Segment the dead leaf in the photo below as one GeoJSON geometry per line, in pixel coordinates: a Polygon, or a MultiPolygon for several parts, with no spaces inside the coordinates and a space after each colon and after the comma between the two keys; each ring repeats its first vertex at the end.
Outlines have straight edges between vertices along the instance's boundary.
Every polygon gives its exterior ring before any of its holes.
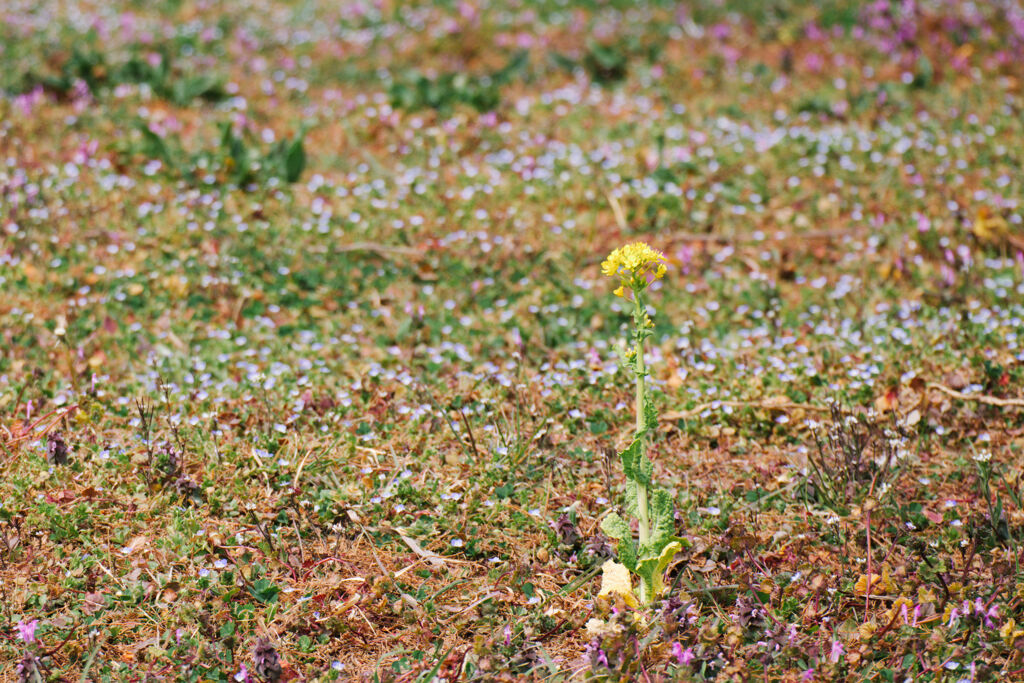
{"type": "Polygon", "coordinates": [[[441,568],[446,566],[445,560],[440,556],[424,549],[413,539],[407,536],[401,531],[395,528],[391,529],[398,534],[402,541],[416,554],[435,567],[441,568]]]}
{"type": "Polygon", "coordinates": [[[123,555],[129,555],[134,554],[143,548],[149,541],[148,537],[144,535],[140,535],[133,538],[125,547],[120,550],[123,555]]]}
{"type": "Polygon", "coordinates": [[[105,607],[105,595],[101,593],[96,592],[94,593],[87,593],[84,597],[82,605],[82,611],[88,615],[91,615],[101,610],[105,607]]]}
{"type": "Polygon", "coordinates": [[[174,602],[180,590],[180,584],[176,580],[165,585],[161,593],[161,599],[165,602],[169,603],[174,602]]]}
{"type": "Polygon", "coordinates": [[[874,403],[876,410],[881,413],[889,412],[897,409],[899,405],[898,388],[893,386],[882,395],[877,397],[874,403]]]}

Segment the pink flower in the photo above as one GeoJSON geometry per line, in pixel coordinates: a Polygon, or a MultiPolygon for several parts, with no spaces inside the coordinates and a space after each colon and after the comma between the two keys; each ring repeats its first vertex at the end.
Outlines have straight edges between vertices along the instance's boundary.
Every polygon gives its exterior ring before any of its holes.
{"type": "Polygon", "coordinates": [[[25,116],[29,116],[37,105],[44,100],[44,93],[41,86],[36,86],[31,92],[16,96],[13,101],[14,106],[25,116]]]}
{"type": "Polygon", "coordinates": [[[844,650],[840,642],[837,640],[832,642],[831,650],[829,656],[829,661],[833,663],[837,663],[844,653],[844,650]]]}
{"type": "Polygon", "coordinates": [[[34,619],[26,623],[24,620],[18,622],[17,626],[20,638],[27,644],[33,643],[36,641],[35,634],[38,624],[38,620],[34,619]]]}
{"type": "Polygon", "coordinates": [[[804,28],[806,37],[810,40],[821,40],[825,38],[825,34],[815,22],[809,22],[804,28]]]}
{"type": "Polygon", "coordinates": [[[810,52],[805,57],[803,61],[805,69],[813,73],[818,73],[824,68],[825,62],[822,56],[818,53],[810,52]]]}
{"type": "Polygon", "coordinates": [[[458,8],[460,16],[467,21],[472,21],[476,19],[478,15],[478,8],[470,2],[463,1],[459,3],[458,8]]]}
{"type": "Polygon", "coordinates": [[[689,647],[684,650],[679,642],[674,642],[672,648],[672,652],[680,665],[687,665],[696,658],[692,648],[689,647]]]}

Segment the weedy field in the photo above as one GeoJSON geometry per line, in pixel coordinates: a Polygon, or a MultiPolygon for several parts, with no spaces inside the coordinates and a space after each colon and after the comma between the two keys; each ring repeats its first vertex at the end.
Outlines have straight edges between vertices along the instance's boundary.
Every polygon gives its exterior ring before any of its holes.
{"type": "Polygon", "coordinates": [[[538,680],[965,681],[1024,680],[1022,453],[1024,445],[1024,157],[1024,5],[1018,0],[600,2],[596,0],[284,2],[8,0],[0,13],[0,679],[26,681],[538,680]]]}

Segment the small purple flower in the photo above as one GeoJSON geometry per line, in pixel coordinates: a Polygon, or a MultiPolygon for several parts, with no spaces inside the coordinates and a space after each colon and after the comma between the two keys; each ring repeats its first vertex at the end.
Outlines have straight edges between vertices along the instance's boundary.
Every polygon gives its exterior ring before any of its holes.
{"type": "Polygon", "coordinates": [[[812,668],[803,672],[802,676],[802,680],[807,681],[814,681],[814,669],[812,668]]]}
{"type": "Polygon", "coordinates": [[[686,665],[695,659],[695,655],[691,646],[684,650],[679,642],[674,642],[672,648],[672,652],[676,659],[679,665],[686,665]]]}
{"type": "Polygon", "coordinates": [[[966,270],[970,268],[973,262],[970,248],[967,246],[962,244],[957,246],[956,251],[960,259],[962,265],[962,269],[966,270]]]}
{"type": "Polygon", "coordinates": [[[44,92],[41,86],[36,86],[31,92],[16,96],[13,101],[14,107],[21,111],[24,116],[30,116],[35,107],[42,102],[45,98],[44,92]]]}
{"type": "Polygon", "coordinates": [[[26,623],[24,620],[18,622],[17,626],[20,638],[27,644],[33,644],[36,640],[35,635],[38,624],[38,619],[34,619],[26,623]]]}
{"type": "Polygon", "coordinates": [[[843,645],[837,640],[832,642],[831,649],[829,656],[829,661],[833,663],[837,663],[844,653],[843,645]]]}

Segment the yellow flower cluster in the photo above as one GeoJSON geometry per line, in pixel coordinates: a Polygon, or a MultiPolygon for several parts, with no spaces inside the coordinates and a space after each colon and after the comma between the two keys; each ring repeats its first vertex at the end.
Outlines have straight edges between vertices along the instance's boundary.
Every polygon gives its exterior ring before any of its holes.
{"type": "Polygon", "coordinates": [[[653,273],[655,280],[663,277],[667,270],[666,264],[667,259],[663,253],[654,249],[644,242],[635,242],[613,250],[602,264],[602,271],[604,275],[612,277],[619,276],[621,280],[621,286],[614,291],[617,296],[623,297],[626,288],[641,290],[647,286],[646,276],[648,272],[653,273]]]}

